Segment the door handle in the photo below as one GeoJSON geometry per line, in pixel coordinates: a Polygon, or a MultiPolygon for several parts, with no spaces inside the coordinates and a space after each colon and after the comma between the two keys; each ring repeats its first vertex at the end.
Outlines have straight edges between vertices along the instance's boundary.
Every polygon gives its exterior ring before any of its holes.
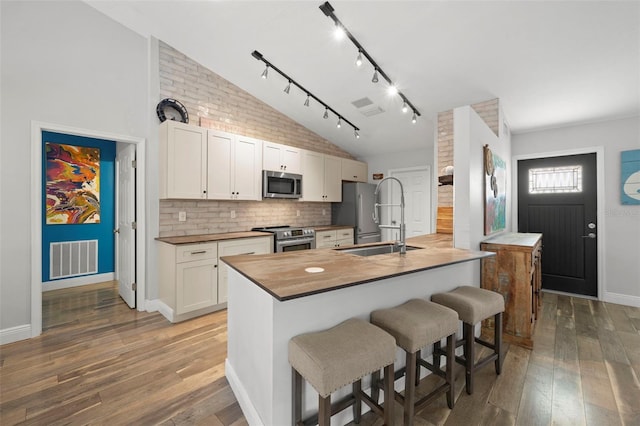
{"type": "Polygon", "coordinates": [[[596,239],[594,238],[596,238],[596,234],[594,233],[590,233],[587,235],[583,235],[582,238],[596,239]]]}
{"type": "Polygon", "coordinates": [[[119,234],[119,230],[120,232],[119,228],[117,228],[113,230],[114,235],[115,234],[119,234]]]}

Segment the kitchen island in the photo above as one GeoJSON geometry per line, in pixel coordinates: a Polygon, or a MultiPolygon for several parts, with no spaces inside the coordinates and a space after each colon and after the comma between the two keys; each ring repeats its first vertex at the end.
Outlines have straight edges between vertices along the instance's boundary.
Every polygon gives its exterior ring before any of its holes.
{"type": "MultiPolygon", "coordinates": [[[[486,252],[463,250],[450,247],[450,237],[434,234],[407,239],[407,245],[418,248],[408,251],[406,255],[388,254],[363,257],[331,249],[309,250],[281,254],[225,257],[221,259],[230,266],[228,312],[228,349],[226,365],[226,376],[250,425],[291,425],[291,373],[287,351],[289,339],[297,334],[329,328],[353,316],[368,320],[370,312],[375,309],[395,306],[412,298],[429,298],[431,294],[450,290],[460,285],[480,285],[479,260],[495,254],[486,252]]],[[[307,383],[304,406],[310,412],[317,406],[317,395],[307,383]]],[[[346,410],[334,419],[342,425],[351,419],[351,410],[346,410]]],[[[399,367],[403,358],[398,355],[397,362],[399,367]]],[[[342,394],[348,393],[350,388],[344,388],[342,394]]]]}

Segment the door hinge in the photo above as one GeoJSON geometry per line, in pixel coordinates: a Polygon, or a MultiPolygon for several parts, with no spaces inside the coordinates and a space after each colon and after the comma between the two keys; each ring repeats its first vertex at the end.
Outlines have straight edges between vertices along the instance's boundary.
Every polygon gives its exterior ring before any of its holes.
{"type": "Polygon", "coordinates": [[[132,168],[135,168],[133,169],[137,168],[137,160],[132,160],[132,168]]]}
{"type": "Polygon", "coordinates": [[[132,229],[136,230],[137,228],[137,221],[136,223],[135,221],[131,223],[132,229]]]}
{"type": "Polygon", "coordinates": [[[137,284],[138,283],[134,282],[132,284],[132,291],[137,291],[137,284]]]}

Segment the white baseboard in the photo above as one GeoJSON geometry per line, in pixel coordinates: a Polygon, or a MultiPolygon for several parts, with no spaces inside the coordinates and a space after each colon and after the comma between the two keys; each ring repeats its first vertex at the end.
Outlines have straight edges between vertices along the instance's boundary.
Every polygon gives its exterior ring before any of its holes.
{"type": "Polygon", "coordinates": [[[167,305],[160,299],[155,299],[153,300],[146,300],[145,307],[147,312],[154,312],[159,311],[168,321],[173,322],[175,317],[174,310],[167,305]]]}
{"type": "Polygon", "coordinates": [[[111,273],[96,274],[51,281],[45,282],[42,283],[42,291],[48,291],[87,285],[100,283],[115,280],[115,272],[109,272],[111,273]]]}
{"type": "Polygon", "coordinates": [[[254,426],[260,426],[265,424],[261,419],[257,411],[253,405],[246,391],[230,363],[228,357],[225,361],[225,375],[236,398],[241,408],[243,414],[249,425],[254,426]]]}
{"type": "Polygon", "coordinates": [[[635,307],[640,307],[640,297],[636,296],[632,296],[621,294],[609,292],[604,293],[603,301],[617,304],[635,307]]]}
{"type": "Polygon", "coordinates": [[[32,337],[31,332],[31,324],[23,325],[1,330],[0,331],[0,345],[11,343],[22,340],[30,339],[32,337]]]}

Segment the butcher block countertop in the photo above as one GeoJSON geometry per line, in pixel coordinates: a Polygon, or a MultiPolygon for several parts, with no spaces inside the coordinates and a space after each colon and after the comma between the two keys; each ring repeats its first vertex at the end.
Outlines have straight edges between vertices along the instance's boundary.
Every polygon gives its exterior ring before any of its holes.
{"type": "Polygon", "coordinates": [[[324,225],[320,226],[315,226],[313,227],[316,232],[326,231],[330,230],[349,229],[353,229],[353,226],[343,225],[324,225]]]}
{"type": "Polygon", "coordinates": [[[155,239],[165,243],[176,245],[185,244],[192,244],[219,241],[233,239],[237,239],[257,237],[271,237],[273,234],[267,232],[251,231],[239,232],[215,234],[206,234],[186,236],[166,237],[159,237],[155,239]]]}
{"type": "MultiPolygon", "coordinates": [[[[431,234],[407,239],[407,245],[422,248],[421,250],[409,250],[403,257],[396,253],[364,257],[331,249],[307,250],[265,255],[245,255],[222,257],[224,262],[280,301],[284,301],[388,278],[475,260],[495,255],[494,253],[451,248],[451,235],[431,234]],[[321,268],[321,272],[308,272],[321,268]]],[[[381,243],[367,244],[376,245],[381,243]]]]}

